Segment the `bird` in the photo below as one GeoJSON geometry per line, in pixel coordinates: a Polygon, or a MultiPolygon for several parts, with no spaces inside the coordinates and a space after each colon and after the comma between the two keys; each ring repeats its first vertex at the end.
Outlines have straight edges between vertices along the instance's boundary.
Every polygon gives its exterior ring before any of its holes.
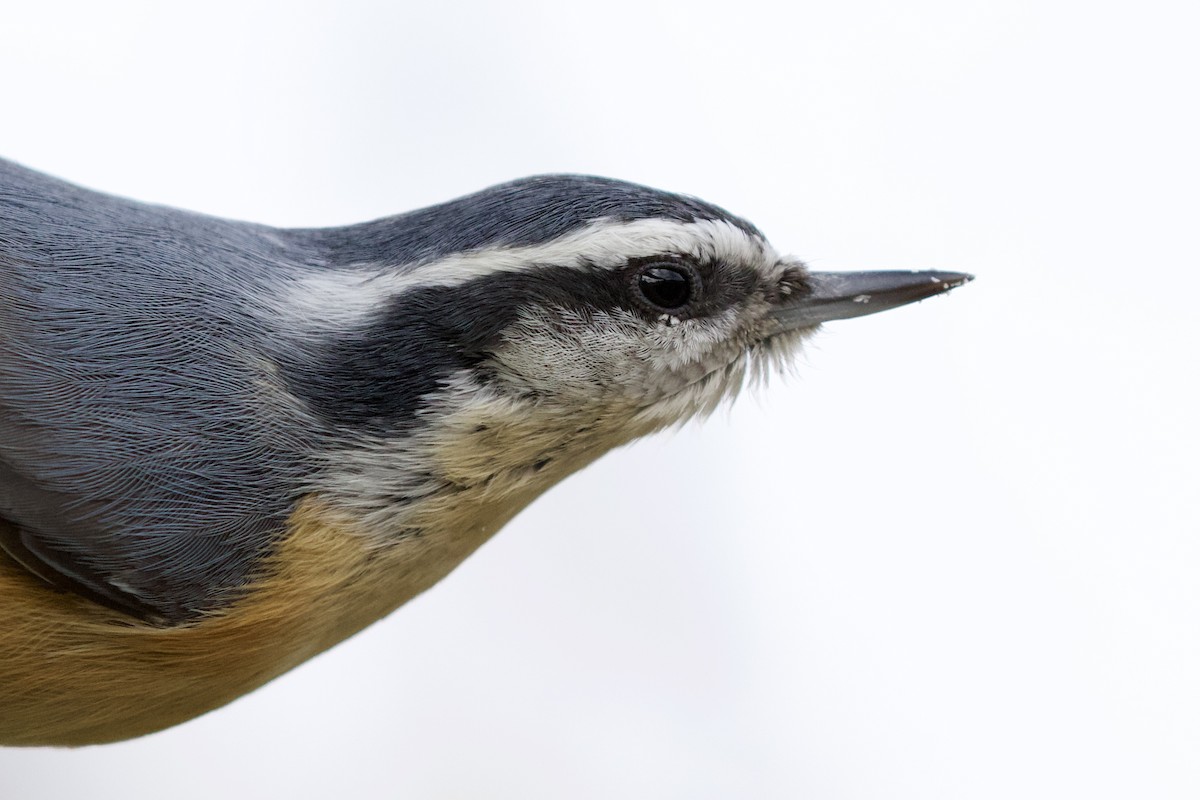
{"type": "Polygon", "coordinates": [[[711,412],[748,382],[785,364],[820,324],[882,311],[946,292],[972,279],[967,273],[936,271],[820,272],[775,251],[757,227],[709,202],[614,179],[568,174],[531,176],[398,216],[339,227],[279,229],[109,196],[0,159],[0,745],[78,746],[119,741],[162,730],[227,704],[377,621],[440,580],[540,494],[617,446],[711,412]]]}

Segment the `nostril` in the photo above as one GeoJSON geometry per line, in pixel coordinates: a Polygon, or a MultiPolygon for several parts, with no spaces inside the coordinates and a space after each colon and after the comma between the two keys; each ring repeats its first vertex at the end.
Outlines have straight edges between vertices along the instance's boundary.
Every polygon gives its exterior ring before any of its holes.
{"type": "Polygon", "coordinates": [[[803,264],[797,263],[784,268],[774,290],[768,300],[775,302],[781,302],[785,299],[792,298],[801,298],[809,296],[814,293],[814,287],[808,279],[808,271],[803,264]]]}

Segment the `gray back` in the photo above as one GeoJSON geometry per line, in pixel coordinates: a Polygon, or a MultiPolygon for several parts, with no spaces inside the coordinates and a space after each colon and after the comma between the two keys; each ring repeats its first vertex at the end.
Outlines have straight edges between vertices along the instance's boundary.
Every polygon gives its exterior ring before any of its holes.
{"type": "Polygon", "coordinates": [[[0,161],[0,514],[25,529],[24,545],[85,586],[98,582],[170,620],[212,603],[212,587],[240,585],[289,507],[303,465],[304,431],[273,398],[262,360],[274,335],[248,307],[278,283],[279,265],[297,260],[297,253],[267,229],[128,202],[74,187],[0,161]]]}

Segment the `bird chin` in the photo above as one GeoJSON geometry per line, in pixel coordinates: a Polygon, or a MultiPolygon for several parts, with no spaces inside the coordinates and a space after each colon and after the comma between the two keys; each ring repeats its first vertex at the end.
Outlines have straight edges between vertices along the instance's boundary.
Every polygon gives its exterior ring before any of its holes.
{"type": "Polygon", "coordinates": [[[706,418],[724,403],[731,403],[745,387],[755,392],[764,388],[774,374],[790,374],[801,350],[803,341],[817,330],[816,326],[777,332],[740,351],[733,360],[709,372],[660,403],[666,403],[670,413],[681,414],[676,421],[680,424],[694,418],[706,418]]]}
{"type": "Polygon", "coordinates": [[[790,374],[797,359],[803,348],[803,343],[820,329],[820,324],[812,326],[779,331],[765,337],[751,349],[748,357],[751,363],[749,371],[753,385],[764,385],[771,374],[778,373],[790,374]]]}

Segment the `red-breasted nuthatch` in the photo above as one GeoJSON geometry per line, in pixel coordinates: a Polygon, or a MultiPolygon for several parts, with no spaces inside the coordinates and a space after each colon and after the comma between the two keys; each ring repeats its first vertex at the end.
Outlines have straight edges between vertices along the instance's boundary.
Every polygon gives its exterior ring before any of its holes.
{"type": "Polygon", "coordinates": [[[218,219],[109,197],[0,161],[0,609],[0,744],[80,745],[133,737],[173,725],[231,701],[370,624],[438,581],[540,493],[617,445],[711,410],[754,372],[787,355],[820,323],[888,309],[946,291],[971,277],[947,272],[816,273],[774,251],[754,226],[706,202],[614,180],[569,175],[526,178],[413,213],[347,227],[285,230],[218,219]]]}

